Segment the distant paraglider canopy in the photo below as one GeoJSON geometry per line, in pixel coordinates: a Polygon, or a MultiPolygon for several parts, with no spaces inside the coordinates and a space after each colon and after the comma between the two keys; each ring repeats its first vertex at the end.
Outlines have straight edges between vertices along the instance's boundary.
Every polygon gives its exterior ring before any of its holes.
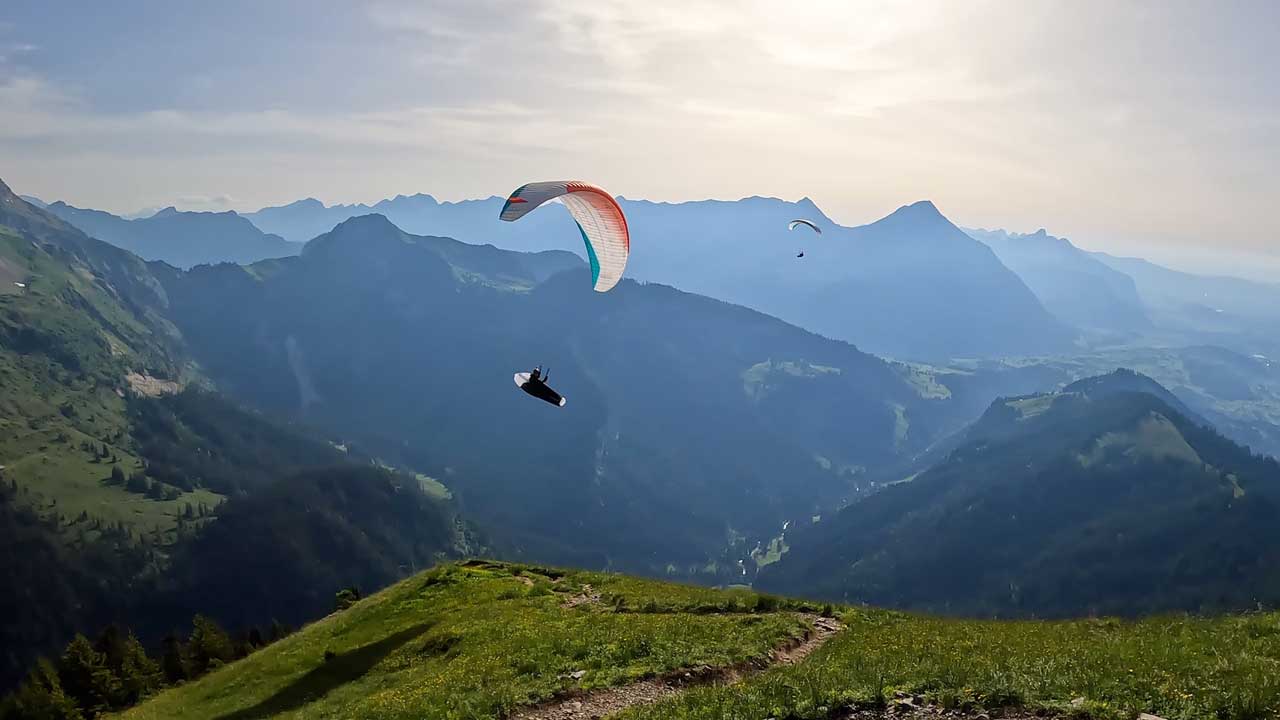
{"type": "Polygon", "coordinates": [[[822,233],[821,229],[811,221],[804,219],[796,219],[789,222],[788,227],[789,230],[793,230],[798,226],[802,225],[808,227],[818,234],[822,233]]]}
{"type": "Polygon", "coordinates": [[[514,191],[507,200],[500,214],[500,219],[508,222],[517,220],[547,201],[558,198],[574,218],[585,244],[592,273],[593,288],[598,292],[607,292],[621,280],[629,257],[629,233],[625,217],[615,199],[599,186],[579,181],[551,181],[526,184],[514,191]]]}
{"type": "Polygon", "coordinates": [[[522,390],[532,396],[559,407],[564,407],[566,403],[565,398],[545,384],[540,368],[536,368],[532,373],[524,372],[514,374],[515,384],[522,390]]]}

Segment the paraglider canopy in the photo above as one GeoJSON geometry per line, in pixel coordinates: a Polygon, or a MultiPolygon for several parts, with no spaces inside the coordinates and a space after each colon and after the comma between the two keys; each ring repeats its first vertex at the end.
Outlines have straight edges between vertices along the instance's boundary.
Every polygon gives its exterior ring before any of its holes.
{"type": "Polygon", "coordinates": [[[793,230],[800,226],[805,226],[817,233],[821,234],[821,230],[814,222],[804,219],[796,219],[789,222],[788,226],[789,230],[793,230]]]}
{"type": "Polygon", "coordinates": [[[606,292],[614,287],[622,278],[629,256],[630,239],[626,219],[614,198],[599,186],[580,181],[551,181],[526,184],[514,191],[507,200],[500,214],[500,220],[511,222],[519,219],[547,201],[557,198],[569,211],[576,223],[585,244],[592,273],[593,288],[598,292],[606,292]]]}

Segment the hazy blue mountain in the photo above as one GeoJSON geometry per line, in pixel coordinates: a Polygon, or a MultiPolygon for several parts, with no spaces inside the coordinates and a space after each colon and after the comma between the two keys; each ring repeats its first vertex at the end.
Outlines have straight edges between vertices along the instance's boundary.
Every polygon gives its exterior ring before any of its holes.
{"type": "Polygon", "coordinates": [[[791,552],[762,572],[759,584],[765,589],[960,614],[1036,615],[1133,614],[1164,610],[1213,610],[1249,608],[1280,601],[1280,463],[1247,452],[1163,401],[1170,393],[1131,392],[1133,387],[1154,385],[1153,381],[1127,372],[1083,382],[1059,393],[996,400],[944,460],[909,480],[888,487],[816,525],[787,535],[791,552]]]}
{"type": "MultiPolygon", "coordinates": [[[[872,352],[906,357],[935,358],[1052,352],[1070,347],[1072,332],[1046,312],[1031,291],[983,245],[956,228],[928,201],[910,205],[875,223],[853,228],[835,225],[808,199],[796,202],[754,197],[740,200],[661,203],[620,199],[634,239],[628,275],[637,280],[659,282],[757,309],[823,335],[850,341],[872,352]],[[789,233],[786,222],[797,217],[810,218],[825,230],[820,237],[803,228],[789,233]],[[794,257],[803,248],[807,258],[794,257]]],[[[464,241],[523,251],[558,249],[583,254],[581,239],[564,212],[550,206],[514,224],[498,221],[502,198],[441,204],[425,194],[385,200],[373,206],[326,206],[312,199],[247,215],[265,229],[291,238],[302,237],[347,216],[375,210],[409,232],[445,235],[464,241]]]]}
{"type": "Polygon", "coordinates": [[[496,543],[541,560],[731,579],[734,560],[788,522],[806,518],[853,497],[866,470],[912,454],[931,442],[947,403],[926,398],[884,361],[754,311],[659,285],[627,281],[608,294],[593,293],[582,262],[561,253],[524,254],[404,233],[379,215],[354,218],[310,242],[300,257],[260,262],[248,268],[225,265],[163,275],[176,321],[198,361],[227,392],[265,408],[293,416],[440,478],[455,492],[463,512],[486,528],[496,543]],[[565,410],[550,407],[519,392],[510,378],[538,363],[550,366],[551,384],[569,398],[565,410]],[[538,277],[568,258],[575,267],[539,282],[538,277]]]}
{"type": "Polygon", "coordinates": [[[1099,261],[1133,278],[1139,293],[1157,326],[1180,333],[1194,343],[1217,344],[1249,355],[1261,354],[1271,358],[1280,357],[1280,284],[1259,282],[1226,276],[1201,275],[1173,270],[1142,259],[1118,257],[1102,253],[1090,253],[1099,261]]]}
{"type": "Polygon", "coordinates": [[[965,229],[966,233],[990,247],[1001,261],[1023,280],[1051,313],[1073,326],[1119,336],[1131,336],[1151,330],[1151,324],[1133,279],[1074,246],[1067,239],[1050,236],[1043,228],[1032,234],[1009,233],[1003,230],[965,229]]]}
{"type": "Polygon", "coordinates": [[[48,207],[48,203],[34,196],[26,195],[18,195],[21,199],[39,208],[43,209],[48,207]]]}
{"type": "Polygon", "coordinates": [[[268,258],[297,255],[302,245],[289,242],[276,235],[265,234],[247,220],[233,212],[181,212],[169,207],[149,217],[128,220],[103,211],[77,208],[60,201],[47,206],[48,211],[92,236],[132,252],[144,259],[162,261],[181,268],[224,262],[247,263],[268,258]]]}
{"type": "Polygon", "coordinates": [[[313,197],[276,207],[269,207],[243,215],[264,231],[277,234],[293,242],[305,242],[332,229],[336,225],[350,218],[370,214],[381,214],[406,232],[452,237],[471,244],[490,242],[502,248],[534,251],[548,249],[579,249],[566,243],[563,247],[519,246],[519,237],[525,234],[521,229],[499,221],[498,214],[504,201],[497,197],[456,202],[442,202],[424,193],[409,196],[401,195],[372,204],[326,205],[313,197]]]}

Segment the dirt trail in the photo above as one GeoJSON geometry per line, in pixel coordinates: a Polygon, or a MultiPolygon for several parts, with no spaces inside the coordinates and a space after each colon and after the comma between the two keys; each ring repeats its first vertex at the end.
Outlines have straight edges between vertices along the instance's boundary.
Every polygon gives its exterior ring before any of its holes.
{"type": "Polygon", "coordinates": [[[838,620],[814,615],[805,615],[813,624],[813,630],[803,639],[789,642],[773,651],[767,659],[720,668],[702,667],[683,670],[621,686],[584,692],[575,692],[552,701],[520,710],[509,716],[507,720],[599,720],[631,707],[655,703],[695,686],[731,684],[760,673],[774,666],[794,664],[802,660],[824,644],[844,627],[838,620]]]}

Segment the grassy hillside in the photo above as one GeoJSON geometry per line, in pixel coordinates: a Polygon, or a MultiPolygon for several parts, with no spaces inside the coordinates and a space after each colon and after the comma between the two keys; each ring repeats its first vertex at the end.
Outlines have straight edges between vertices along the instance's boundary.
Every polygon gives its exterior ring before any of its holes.
{"type": "Polygon", "coordinates": [[[1275,522],[1280,503],[1280,464],[1252,453],[1182,415],[1159,397],[1174,398],[1147,378],[1122,371],[1056,393],[998,400],[935,465],[850,506],[825,522],[788,534],[789,553],[763,570],[758,584],[771,590],[952,614],[1055,617],[1100,614],[1134,615],[1167,610],[1238,610],[1280,604],[1280,533],[1275,522]],[[1159,395],[1129,391],[1153,385],[1159,395]]]}
{"type": "MultiPolygon", "coordinates": [[[[768,657],[771,649],[805,632],[811,620],[797,611],[817,609],[739,591],[717,591],[602,574],[480,563],[445,566],[413,577],[208,676],[163,693],[122,716],[130,720],[169,718],[502,718],[532,704],[571,692],[621,685],[682,668],[720,667],[768,657]]],[[[733,685],[690,689],[659,704],[626,711],[627,718],[833,718],[852,708],[882,708],[901,698],[974,710],[1012,706],[1086,712],[1102,718],[1130,718],[1141,710],[1172,719],[1254,720],[1280,711],[1280,686],[1273,671],[1280,658],[1280,615],[1264,614],[1208,620],[1172,617],[1140,621],[1009,622],[946,620],[873,609],[840,607],[834,611],[848,627],[796,664],[780,665],[733,685]]]]}
{"type": "Polygon", "coordinates": [[[139,379],[166,366],[164,346],[155,337],[154,328],[130,310],[114,288],[86,262],[64,252],[61,245],[37,243],[11,229],[0,226],[0,262],[14,279],[10,293],[0,296],[0,374],[5,390],[0,396],[0,461],[5,478],[21,487],[25,499],[46,514],[71,522],[79,518],[122,527],[140,536],[172,533],[185,504],[213,506],[219,499],[209,491],[192,488],[174,495],[149,497],[108,481],[114,468],[133,474],[142,464],[130,440],[125,395],[131,391],[130,378],[139,379]]]}
{"type": "Polygon", "coordinates": [[[902,708],[906,702],[963,710],[978,718],[983,710],[1024,707],[1029,715],[1052,714],[1126,720],[1143,711],[1170,720],[1262,720],[1280,713],[1280,686],[1274,671],[1280,659],[1280,614],[1202,619],[1183,616],[1154,618],[1137,622],[1097,619],[1062,622],[953,620],[857,608],[841,613],[848,627],[805,663],[776,670],[733,687],[698,689],[655,706],[633,710],[618,717],[628,720],[718,720],[773,717],[811,720],[844,717],[839,708],[902,708]]]}
{"type": "Polygon", "coordinates": [[[233,627],[311,620],[331,607],[333,592],[345,586],[380,587],[420,567],[477,547],[443,488],[382,468],[349,444],[338,449],[324,438],[244,410],[214,394],[192,390],[175,394],[184,382],[199,378],[187,365],[182,335],[165,319],[169,301],[152,272],[176,272],[89,237],[55,217],[19,199],[0,182],[0,424],[0,544],[9,549],[0,560],[0,586],[15,589],[0,598],[0,689],[14,684],[39,653],[52,653],[77,631],[93,633],[109,621],[125,622],[147,642],[186,622],[196,606],[233,627]],[[250,594],[277,586],[267,599],[250,594]]]}
{"type": "Polygon", "coordinates": [[[500,717],[518,706],[544,699],[566,689],[608,686],[681,668],[727,665],[767,656],[771,648],[803,633],[807,623],[795,612],[777,610],[748,591],[728,592],[656,583],[597,573],[549,571],[519,566],[478,564],[447,566],[410,578],[210,676],[167,692],[123,716],[130,719],[165,718],[365,717],[374,718],[500,717]]]}

